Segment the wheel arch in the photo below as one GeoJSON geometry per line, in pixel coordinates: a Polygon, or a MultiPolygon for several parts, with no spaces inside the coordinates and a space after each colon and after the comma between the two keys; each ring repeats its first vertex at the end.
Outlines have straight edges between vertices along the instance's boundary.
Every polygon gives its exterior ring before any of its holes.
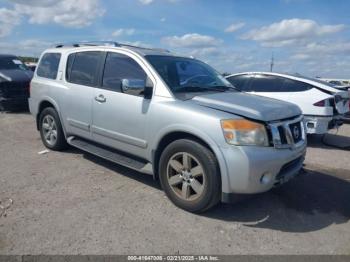
{"type": "MultiPolygon", "coordinates": [[[[221,151],[217,145],[213,141],[206,137],[187,130],[183,131],[177,130],[179,131],[172,131],[165,134],[160,138],[157,144],[156,148],[153,152],[152,159],[154,174],[154,179],[158,179],[159,177],[158,171],[159,167],[159,163],[160,157],[166,146],[175,141],[181,139],[190,139],[199,143],[209,149],[214,155],[218,163],[218,167],[220,172],[221,177],[221,181],[223,181],[223,176],[226,176],[226,164],[221,151]]],[[[222,189],[222,183],[221,186],[222,189]]]]}
{"type": "MultiPolygon", "coordinates": [[[[61,118],[59,108],[57,104],[57,103],[50,98],[46,97],[47,98],[42,99],[40,103],[38,104],[38,108],[36,116],[36,126],[38,131],[39,129],[39,120],[41,112],[46,108],[50,107],[54,108],[57,112],[60,118],[61,118]]],[[[61,122],[62,124],[62,121],[61,122]]]]}

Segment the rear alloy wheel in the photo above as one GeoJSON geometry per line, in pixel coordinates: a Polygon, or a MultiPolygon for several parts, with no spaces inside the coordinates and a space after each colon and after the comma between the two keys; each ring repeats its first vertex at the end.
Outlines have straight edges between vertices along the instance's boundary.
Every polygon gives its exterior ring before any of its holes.
{"type": "Polygon", "coordinates": [[[173,142],[166,147],[163,152],[160,159],[159,173],[161,185],[166,194],[173,203],[181,208],[191,212],[202,212],[210,208],[219,202],[221,190],[220,174],[216,158],[212,152],[206,147],[195,141],[186,139],[182,139],[173,142]]]}
{"type": "Polygon", "coordinates": [[[67,146],[66,140],[64,134],[58,114],[54,108],[48,107],[43,110],[40,115],[39,121],[40,132],[42,141],[46,147],[53,150],[57,150],[57,151],[65,149],[67,146]]]}
{"type": "Polygon", "coordinates": [[[54,119],[51,115],[47,115],[43,118],[42,125],[43,135],[46,143],[50,145],[50,146],[54,146],[56,144],[57,140],[57,126],[54,119]]]}

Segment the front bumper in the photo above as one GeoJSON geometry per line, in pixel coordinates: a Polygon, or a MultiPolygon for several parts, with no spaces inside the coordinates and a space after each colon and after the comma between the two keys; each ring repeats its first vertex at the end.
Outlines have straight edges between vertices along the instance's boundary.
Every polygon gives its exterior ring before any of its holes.
{"type": "Polygon", "coordinates": [[[306,152],[306,141],[300,146],[295,148],[277,149],[273,147],[263,147],[247,146],[243,147],[227,146],[220,148],[225,158],[227,172],[228,176],[222,180],[223,188],[223,194],[222,201],[226,202],[230,201],[229,194],[252,194],[264,192],[270,190],[272,187],[277,186],[286,182],[298,174],[302,168],[306,152]]]}
{"type": "Polygon", "coordinates": [[[7,98],[6,98],[0,97],[0,107],[1,107],[5,110],[11,110],[21,108],[27,108],[28,106],[28,98],[26,97],[7,98]]]}

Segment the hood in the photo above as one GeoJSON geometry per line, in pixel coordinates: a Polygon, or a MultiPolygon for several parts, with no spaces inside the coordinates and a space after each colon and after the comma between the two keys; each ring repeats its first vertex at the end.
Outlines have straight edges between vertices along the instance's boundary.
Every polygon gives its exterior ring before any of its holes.
{"type": "Polygon", "coordinates": [[[12,81],[19,82],[30,82],[33,76],[33,72],[28,70],[12,69],[14,70],[0,70],[0,77],[10,82],[12,81]]]}
{"type": "Polygon", "coordinates": [[[252,119],[268,122],[271,121],[284,119],[296,116],[301,114],[299,107],[291,103],[269,98],[252,95],[240,92],[228,93],[230,92],[219,93],[197,96],[191,100],[199,105],[223,111],[235,114],[252,119]]]}

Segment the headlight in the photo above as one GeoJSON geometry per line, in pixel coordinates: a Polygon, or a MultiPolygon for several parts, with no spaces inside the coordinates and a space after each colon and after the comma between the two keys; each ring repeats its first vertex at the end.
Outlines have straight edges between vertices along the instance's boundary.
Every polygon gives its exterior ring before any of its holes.
{"type": "Polygon", "coordinates": [[[269,144],[268,138],[265,126],[262,124],[243,119],[237,120],[221,120],[221,126],[227,143],[235,145],[247,145],[264,146],[268,146],[269,144]]]}

